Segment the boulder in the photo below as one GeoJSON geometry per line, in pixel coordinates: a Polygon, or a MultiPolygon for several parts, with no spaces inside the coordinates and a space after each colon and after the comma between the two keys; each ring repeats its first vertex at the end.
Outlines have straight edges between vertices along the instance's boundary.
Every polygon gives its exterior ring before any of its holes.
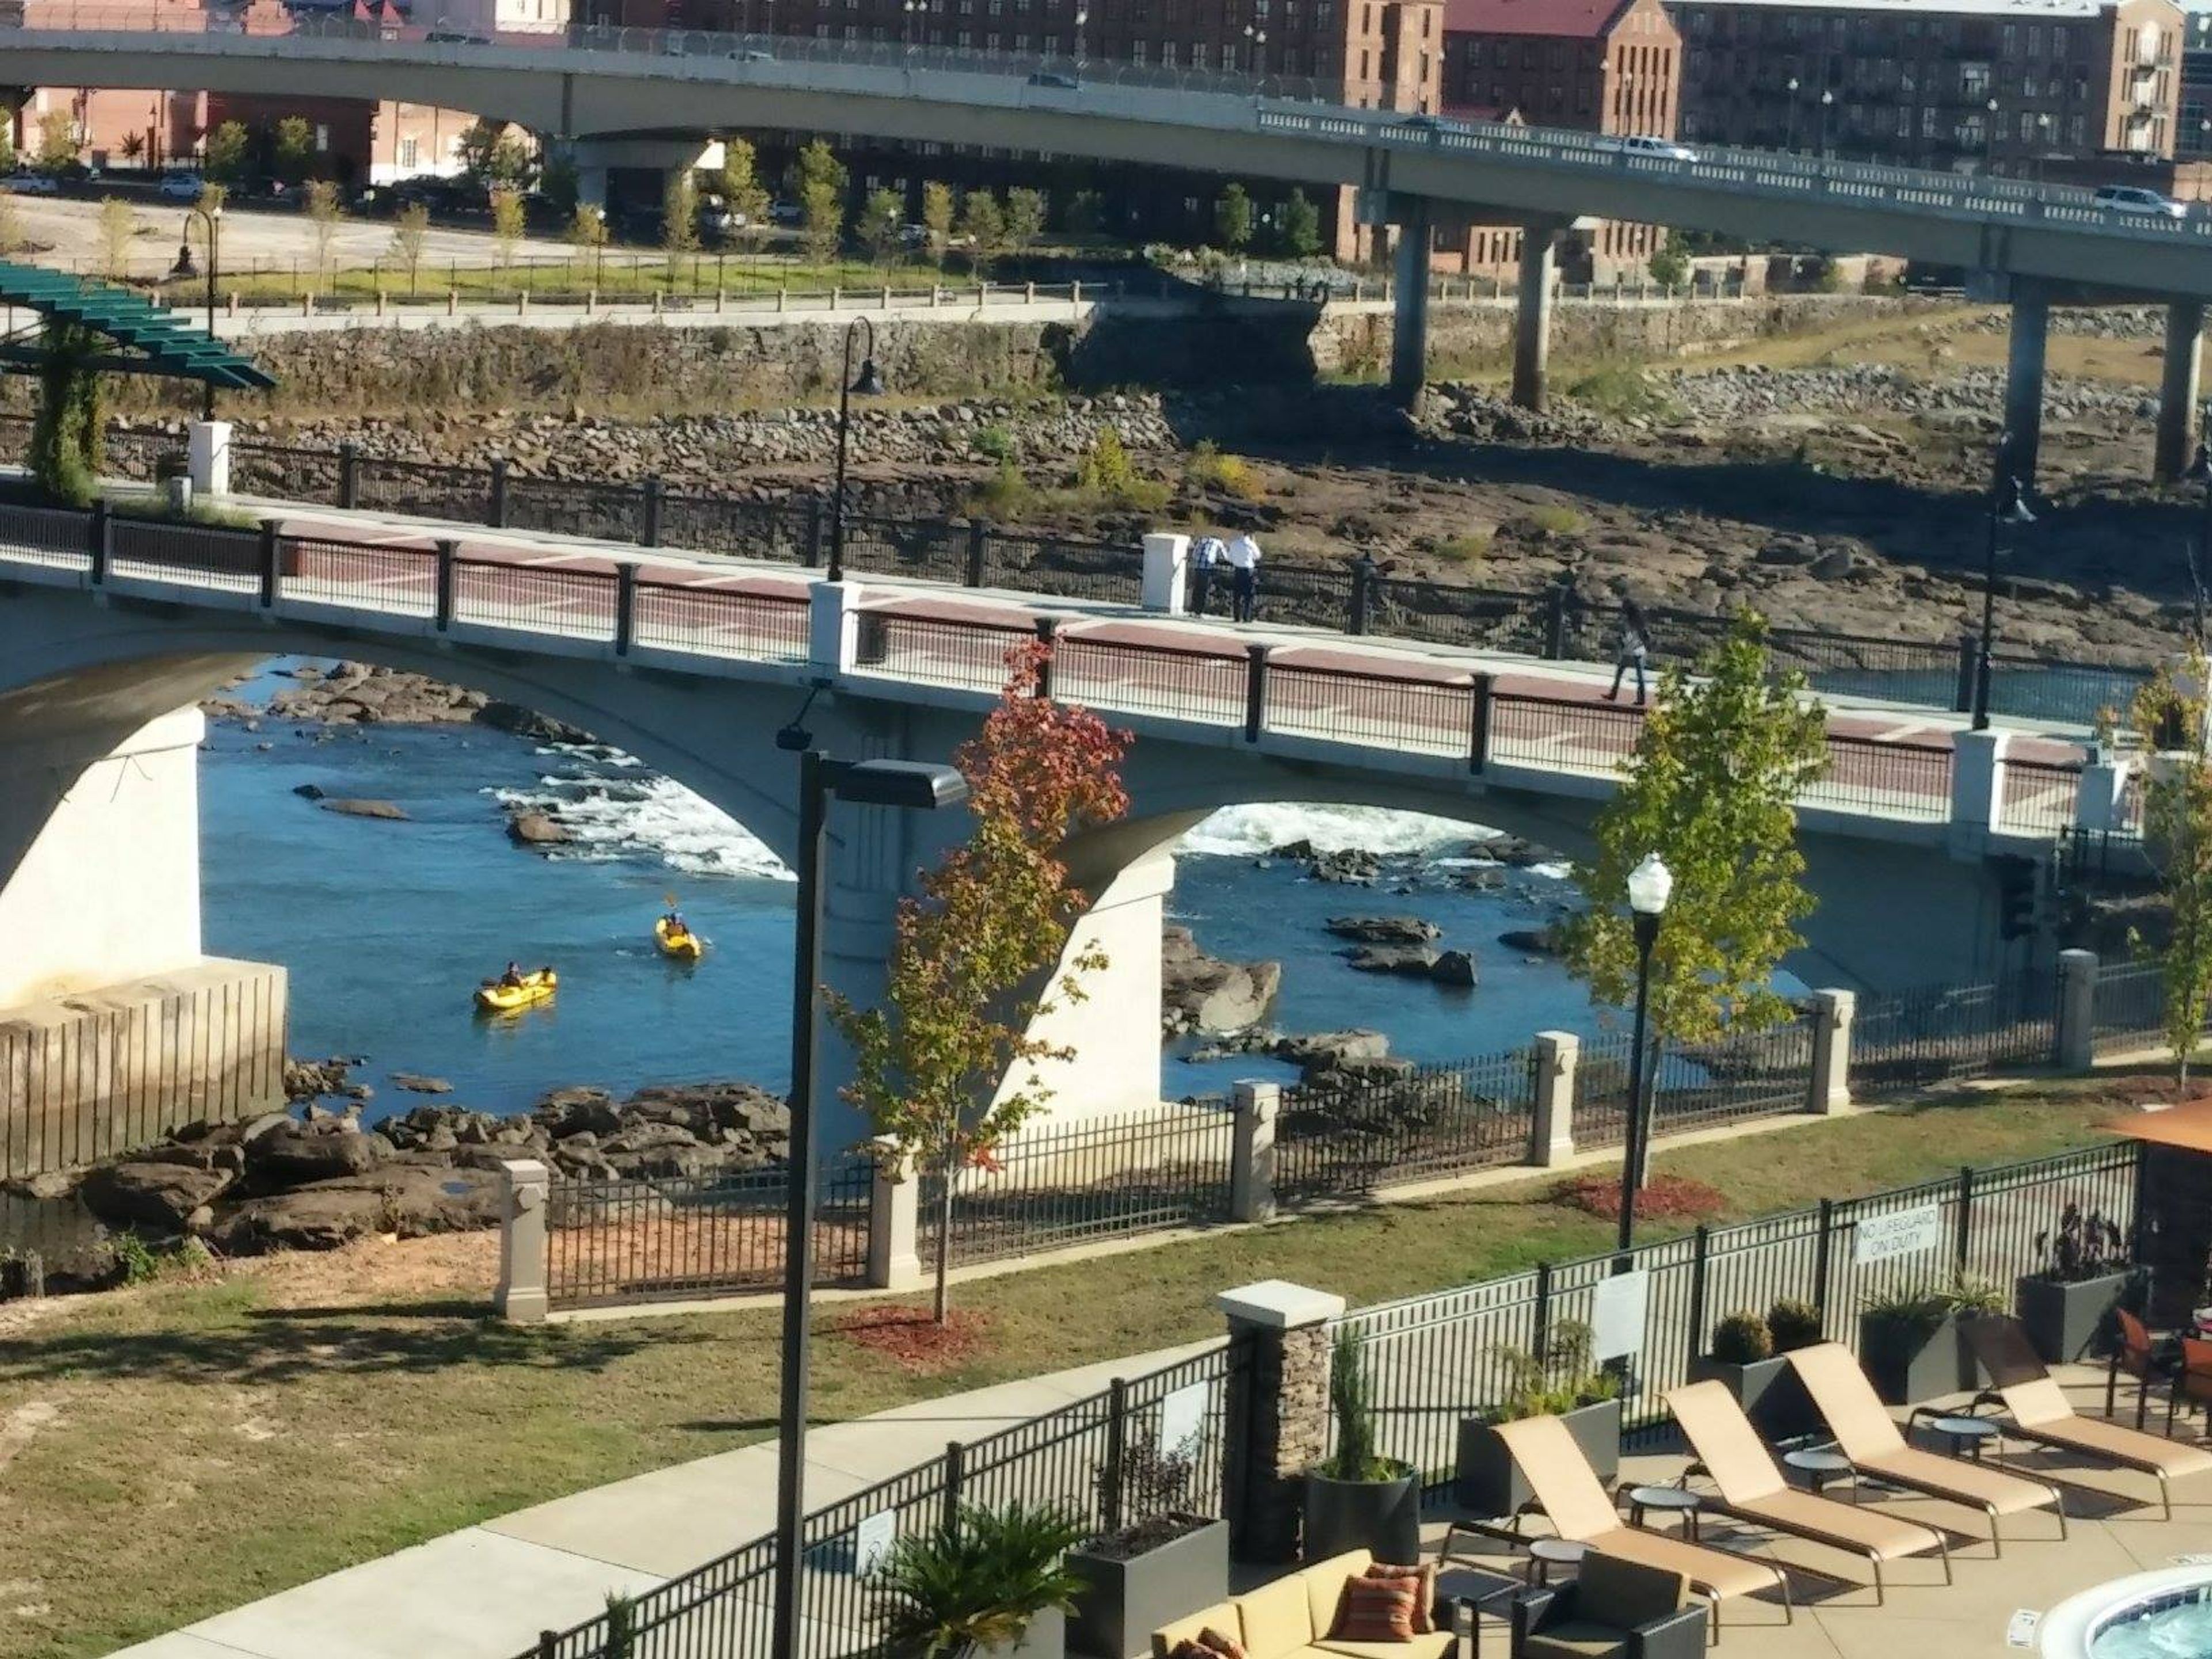
{"type": "Polygon", "coordinates": [[[510,814],[507,827],[507,836],[516,845],[525,847],[546,847],[568,844],[575,840],[574,834],[549,814],[541,811],[519,811],[510,814]]]}
{"type": "Polygon", "coordinates": [[[1189,929],[1171,926],[1164,928],[1162,961],[1162,1025],[1170,1036],[1192,1032],[1229,1032],[1244,1030],[1261,1023],[1280,988],[1281,964],[1272,962],[1235,963],[1215,959],[1199,949],[1189,929]]]}
{"type": "Polygon", "coordinates": [[[1472,988],[1479,983],[1476,963],[1469,952],[1455,950],[1448,950],[1438,954],[1431,967],[1430,975],[1437,983],[1456,988],[1472,988]]]}
{"type": "Polygon", "coordinates": [[[410,1092],[435,1095],[449,1094],[453,1091],[451,1083],[443,1079],[416,1073],[395,1072],[390,1074],[390,1080],[394,1087],[410,1092]]]}
{"type": "Polygon", "coordinates": [[[611,1097],[603,1089],[579,1087],[554,1091],[543,1097],[533,1108],[531,1115],[556,1138],[584,1130],[605,1135],[620,1128],[622,1121],[611,1097]]]}
{"type": "Polygon", "coordinates": [[[1505,948],[1528,955],[1556,956],[1561,953],[1561,944],[1553,930],[1547,928],[1531,930],[1510,930],[1498,935],[1498,943],[1505,948]]]}
{"type": "Polygon", "coordinates": [[[1438,953],[1424,946],[1358,946],[1343,953],[1350,967],[1356,972],[1413,977],[1429,977],[1438,958],[1438,953]]]}
{"type": "Polygon", "coordinates": [[[313,1183],[281,1194],[251,1200],[237,1207],[220,1228],[220,1243],[233,1254],[251,1254],[272,1249],[330,1249],[373,1233],[392,1231],[403,1237],[496,1226],[501,1206],[501,1181],[493,1172],[399,1165],[366,1174],[313,1183]]]}
{"type": "Polygon", "coordinates": [[[1324,926],[1333,936],[1364,944],[1419,946],[1439,939],[1442,929],[1425,921],[1412,915],[1343,916],[1328,918],[1324,926]]]}
{"type": "Polygon", "coordinates": [[[409,814],[396,804],[388,800],[364,799],[324,797],[316,801],[321,810],[345,816],[390,821],[408,821],[409,814]]]}
{"type": "Polygon", "coordinates": [[[1338,1031],[1285,1036],[1277,1042],[1273,1050],[1276,1057],[1313,1071],[1327,1072],[1352,1061],[1382,1059],[1388,1054],[1389,1039],[1383,1032],[1364,1028],[1353,1028],[1338,1031]]]}
{"type": "Polygon", "coordinates": [[[193,1212],[210,1204],[233,1184],[236,1176],[230,1170],[203,1168],[190,1164],[149,1159],[139,1159],[94,1169],[87,1175],[79,1190],[80,1199],[97,1218],[110,1224],[146,1226],[167,1231],[180,1231],[193,1212]]]}
{"type": "Polygon", "coordinates": [[[264,1191],[296,1187],[368,1172],[376,1162],[376,1152],[369,1139],[346,1127],[341,1120],[329,1133],[303,1126],[291,1126],[266,1133],[251,1143],[247,1150],[247,1166],[254,1186],[264,1191]]]}

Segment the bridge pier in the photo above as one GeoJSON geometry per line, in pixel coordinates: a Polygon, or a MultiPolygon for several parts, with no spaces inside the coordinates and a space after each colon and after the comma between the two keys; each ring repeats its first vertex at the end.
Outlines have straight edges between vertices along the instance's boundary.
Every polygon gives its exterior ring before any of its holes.
{"type": "Polygon", "coordinates": [[[1395,299],[1390,388],[1393,399],[1408,410],[1418,408],[1425,382],[1428,331],[1429,286],[1429,252],[1431,238],[1431,205],[1423,198],[1405,198],[1398,204],[1398,237],[1395,255],[1395,299]]]}
{"type": "Polygon", "coordinates": [[[2193,458],[2200,438],[2201,349],[2204,322],[2204,302],[2199,298],[2174,299],[2167,304],[2160,403],[2154,446],[2154,477],[2163,483],[2183,477],[2193,458]]]}
{"type": "Polygon", "coordinates": [[[2017,277],[2013,282],[2004,415],[2004,433],[1996,462],[2000,475],[2017,477],[2023,486],[2033,488],[2039,452],[2048,317],[2048,295],[2041,283],[2017,277]]]}
{"type": "Polygon", "coordinates": [[[1547,402],[1548,356],[1552,305],[1556,282],[1556,255],[1559,225],[1555,221],[1540,221],[1524,226],[1518,276],[1518,301],[1511,398],[1516,406],[1541,412],[1547,402]]]}

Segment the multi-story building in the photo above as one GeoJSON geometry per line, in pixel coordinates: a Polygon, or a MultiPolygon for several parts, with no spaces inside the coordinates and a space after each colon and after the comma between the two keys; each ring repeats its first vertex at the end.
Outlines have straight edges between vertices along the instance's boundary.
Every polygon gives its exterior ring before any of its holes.
{"type": "MultiPolygon", "coordinates": [[[[1619,135],[1674,136],[1678,114],[1683,42],[1661,0],[1448,0],[1442,100],[1446,114],[1619,135]]],[[[1436,227],[1431,260],[1437,270],[1502,272],[1520,259],[1520,231],[1513,225],[1461,219],[1436,227]]],[[[1658,246],[1663,233],[1650,226],[1607,221],[1564,252],[1583,278],[1644,264],[1658,246]]]]}
{"type": "Polygon", "coordinates": [[[2172,0],[1674,0],[1672,9],[1686,44],[1680,132],[1685,140],[1817,150],[1841,157],[1941,169],[2031,174],[2051,161],[2107,155],[2172,156],[2176,149],[2182,82],[2183,14],[2172,0]]]}

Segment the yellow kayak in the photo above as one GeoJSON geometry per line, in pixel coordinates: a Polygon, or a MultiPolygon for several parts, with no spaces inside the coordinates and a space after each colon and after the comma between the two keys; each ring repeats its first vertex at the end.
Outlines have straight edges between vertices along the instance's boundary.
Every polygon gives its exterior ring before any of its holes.
{"type": "Polygon", "coordinates": [[[704,942],[696,933],[674,928],[665,916],[656,920],[654,931],[657,945],[664,955],[683,962],[697,962],[703,954],[704,942]]]}
{"type": "Polygon", "coordinates": [[[475,1006],[482,1012],[511,1012],[551,1000],[557,988],[557,975],[549,968],[526,974],[519,985],[507,985],[494,980],[483,982],[474,993],[475,1006]]]}

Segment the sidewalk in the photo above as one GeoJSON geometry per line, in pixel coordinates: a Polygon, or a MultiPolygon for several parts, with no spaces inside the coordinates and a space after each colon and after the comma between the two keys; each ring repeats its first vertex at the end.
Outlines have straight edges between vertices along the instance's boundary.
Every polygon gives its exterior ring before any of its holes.
{"type": "MultiPolygon", "coordinates": [[[[119,1652],[118,1659],[514,1659],[546,1629],[564,1629],[600,1613],[609,1591],[637,1594],[774,1531],[778,1443],[774,1438],[532,1507],[278,1593],[119,1652]]],[[[1212,1345],[1200,1342],[916,1403],[862,1419],[817,1428],[809,1435],[805,1496],[811,1512],[927,1462],[951,1441],[973,1442],[1105,1389],[1113,1378],[1156,1370],[1212,1345]]]]}

